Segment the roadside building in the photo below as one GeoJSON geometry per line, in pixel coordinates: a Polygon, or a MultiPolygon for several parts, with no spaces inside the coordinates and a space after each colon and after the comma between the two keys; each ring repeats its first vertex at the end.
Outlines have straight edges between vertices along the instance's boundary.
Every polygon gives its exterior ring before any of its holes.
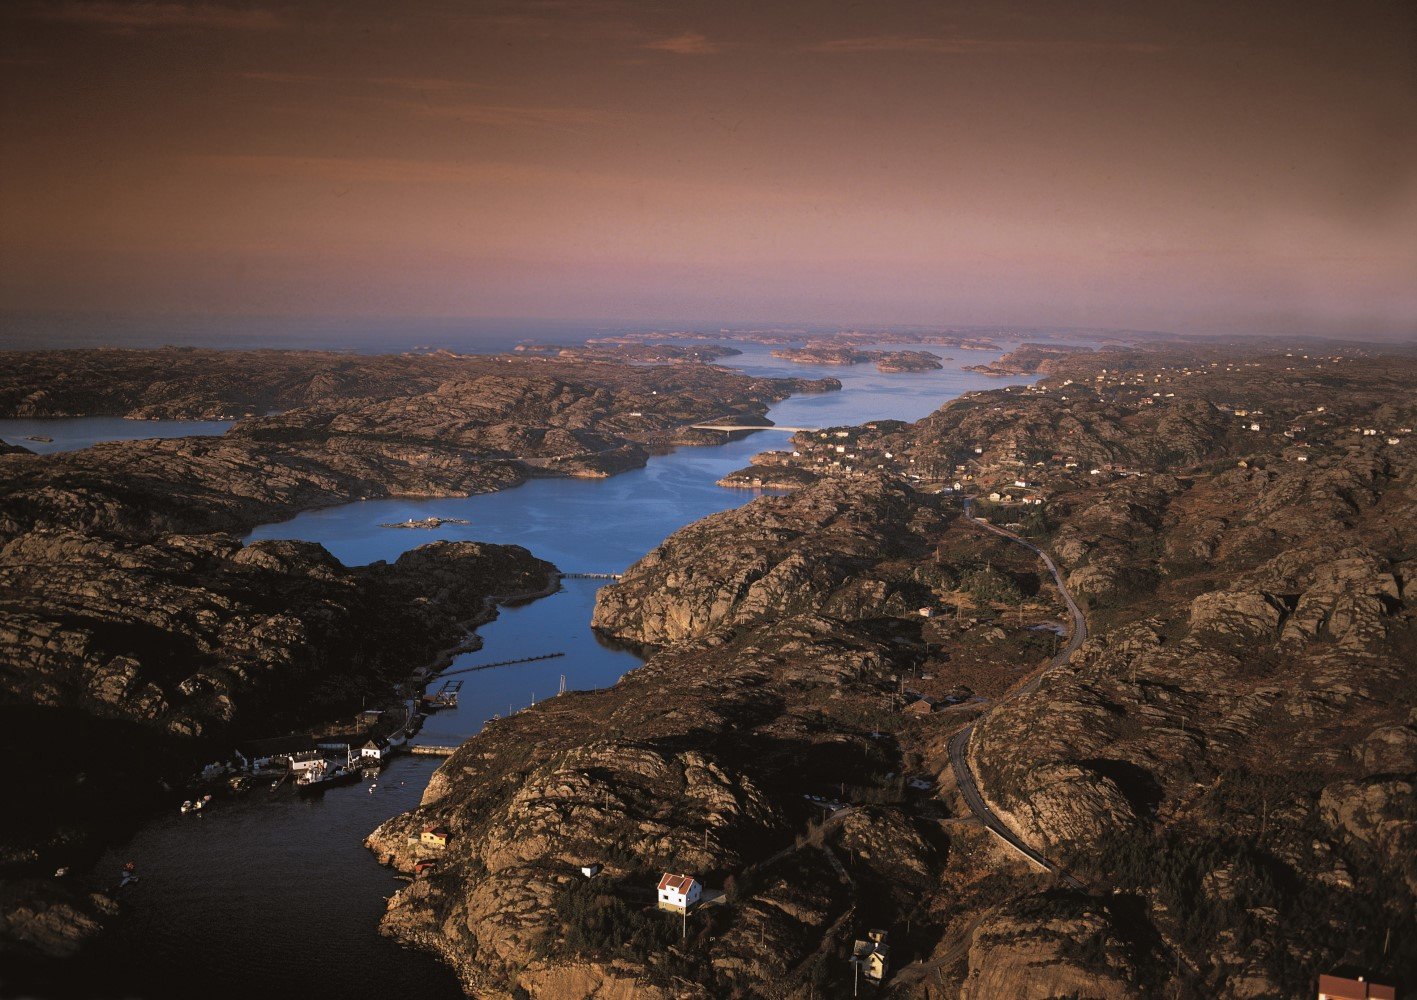
{"type": "Polygon", "coordinates": [[[662,876],[658,886],[658,908],[683,913],[697,903],[702,893],[702,885],[692,876],[665,872],[662,876]]]}
{"type": "Polygon", "coordinates": [[[1360,976],[1355,979],[1326,974],[1319,976],[1317,1000],[1396,1000],[1396,988],[1371,982],[1360,976]]]}

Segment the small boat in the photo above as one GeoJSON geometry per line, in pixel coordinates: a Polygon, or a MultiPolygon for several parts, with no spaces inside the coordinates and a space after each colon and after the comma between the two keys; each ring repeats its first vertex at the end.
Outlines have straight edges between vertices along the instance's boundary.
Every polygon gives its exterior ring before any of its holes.
{"type": "Polygon", "coordinates": [[[138,881],[138,876],[136,872],[136,864],[132,861],[128,861],[123,867],[120,878],[119,887],[124,887],[138,881]]]}

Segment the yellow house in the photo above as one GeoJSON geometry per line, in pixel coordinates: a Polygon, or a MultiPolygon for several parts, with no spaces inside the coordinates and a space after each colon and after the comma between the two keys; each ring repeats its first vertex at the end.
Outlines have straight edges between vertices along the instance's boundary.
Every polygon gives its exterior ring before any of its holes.
{"type": "Polygon", "coordinates": [[[420,845],[441,848],[446,847],[450,836],[449,832],[444,826],[424,828],[420,836],[420,845]]]}

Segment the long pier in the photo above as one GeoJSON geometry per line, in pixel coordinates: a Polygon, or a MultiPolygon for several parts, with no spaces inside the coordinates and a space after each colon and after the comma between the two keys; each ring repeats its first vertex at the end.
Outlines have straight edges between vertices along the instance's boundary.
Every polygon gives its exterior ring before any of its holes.
{"type": "Polygon", "coordinates": [[[444,671],[440,676],[447,676],[495,668],[505,666],[551,659],[565,656],[564,651],[494,662],[444,671]]]}
{"type": "Polygon", "coordinates": [[[597,573],[586,572],[582,573],[561,573],[562,579],[594,579],[613,580],[617,581],[622,578],[622,574],[616,573],[597,573]]]}
{"type": "Polygon", "coordinates": [[[792,433],[803,432],[815,432],[820,428],[777,425],[748,425],[726,424],[710,424],[706,423],[690,425],[690,429],[730,432],[743,431],[779,431],[792,433]]]}
{"type": "Polygon", "coordinates": [[[425,745],[413,745],[408,748],[410,753],[414,755],[449,757],[459,748],[451,746],[425,745]]]}

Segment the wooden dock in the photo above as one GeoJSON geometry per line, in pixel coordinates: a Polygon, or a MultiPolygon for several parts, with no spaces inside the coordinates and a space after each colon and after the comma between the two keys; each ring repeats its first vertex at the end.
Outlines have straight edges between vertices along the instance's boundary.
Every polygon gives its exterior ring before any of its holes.
{"type": "Polygon", "coordinates": [[[423,745],[413,745],[408,748],[411,754],[416,755],[448,757],[455,753],[458,748],[451,746],[423,745]]]}

